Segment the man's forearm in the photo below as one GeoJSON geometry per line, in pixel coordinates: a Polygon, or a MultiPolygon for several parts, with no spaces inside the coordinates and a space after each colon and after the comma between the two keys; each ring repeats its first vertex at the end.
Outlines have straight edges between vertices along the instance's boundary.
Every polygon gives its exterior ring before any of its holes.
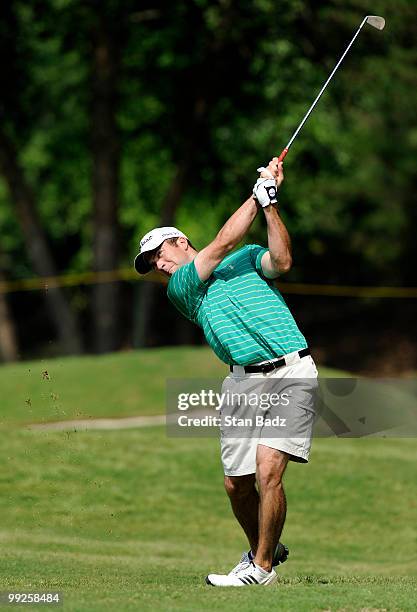
{"type": "Polygon", "coordinates": [[[272,267],[278,272],[284,272],[289,270],[292,264],[291,241],[287,230],[277,210],[274,206],[269,206],[263,209],[264,211],[267,223],[268,245],[272,267]]]}
{"type": "Polygon", "coordinates": [[[211,243],[201,251],[197,255],[194,260],[197,272],[202,281],[207,280],[217,266],[223,259],[243,238],[249,229],[257,213],[258,209],[256,201],[251,195],[228,220],[211,243]]]}
{"type": "Polygon", "coordinates": [[[219,232],[216,239],[226,250],[232,250],[244,237],[251,226],[255,218],[258,211],[258,207],[254,197],[250,196],[228,220],[219,232]]]}

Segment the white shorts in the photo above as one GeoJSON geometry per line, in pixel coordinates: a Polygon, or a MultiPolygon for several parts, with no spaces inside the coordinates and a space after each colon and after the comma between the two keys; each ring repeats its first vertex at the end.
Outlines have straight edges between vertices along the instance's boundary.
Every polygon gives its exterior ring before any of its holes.
{"type": "Polygon", "coordinates": [[[222,391],[230,400],[221,407],[221,456],[225,475],[238,476],[256,473],[256,455],[258,443],[290,454],[290,460],[304,463],[308,462],[315,414],[314,404],[318,373],[314,362],[311,356],[305,356],[291,365],[287,365],[265,374],[260,373],[246,374],[242,368],[236,368],[223,382],[222,391]],[[270,404],[274,396],[280,398],[283,405],[286,397],[289,404],[272,409],[270,404]],[[256,406],[256,396],[265,398],[265,407],[260,400],[256,406]],[[228,427],[226,415],[233,421],[233,425],[228,427]]]}

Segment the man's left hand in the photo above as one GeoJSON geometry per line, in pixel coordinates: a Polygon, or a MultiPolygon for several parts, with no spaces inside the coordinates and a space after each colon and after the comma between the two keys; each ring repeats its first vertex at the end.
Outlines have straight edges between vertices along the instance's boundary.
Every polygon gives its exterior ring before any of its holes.
{"type": "Polygon", "coordinates": [[[274,178],[259,178],[255,184],[253,190],[253,194],[260,206],[263,208],[277,203],[277,190],[276,183],[274,178]]]}
{"type": "Polygon", "coordinates": [[[284,179],[283,168],[282,162],[278,162],[278,158],[274,157],[269,163],[267,168],[258,168],[258,170],[261,174],[253,189],[253,193],[259,204],[264,208],[272,204],[277,204],[277,191],[284,179]]]}

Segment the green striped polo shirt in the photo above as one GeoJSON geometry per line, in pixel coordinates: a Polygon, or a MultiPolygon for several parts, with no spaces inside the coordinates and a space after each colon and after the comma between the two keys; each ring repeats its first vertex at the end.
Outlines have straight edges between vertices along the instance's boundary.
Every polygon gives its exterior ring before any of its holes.
{"type": "Polygon", "coordinates": [[[208,343],[220,359],[228,364],[247,365],[275,358],[307,347],[306,340],[299,330],[281,294],[272,281],[264,277],[261,266],[261,259],[267,249],[257,245],[248,245],[226,256],[215,269],[208,280],[200,281],[194,261],[179,268],[170,278],[167,291],[168,298],[184,316],[202,328],[208,343]]]}

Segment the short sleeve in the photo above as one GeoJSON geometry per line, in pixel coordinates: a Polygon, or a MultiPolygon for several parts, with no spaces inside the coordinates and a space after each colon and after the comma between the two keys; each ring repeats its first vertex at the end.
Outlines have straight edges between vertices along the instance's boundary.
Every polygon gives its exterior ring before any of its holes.
{"type": "Polygon", "coordinates": [[[168,285],[167,294],[169,299],[178,310],[187,318],[192,321],[196,320],[197,313],[206,292],[208,285],[208,281],[201,281],[198,274],[193,260],[192,262],[180,267],[171,277],[168,285]]]}
{"type": "Polygon", "coordinates": [[[247,247],[250,251],[250,256],[252,264],[258,273],[262,278],[266,279],[263,272],[261,262],[263,256],[268,250],[268,249],[259,245],[254,244],[247,247]]]}

